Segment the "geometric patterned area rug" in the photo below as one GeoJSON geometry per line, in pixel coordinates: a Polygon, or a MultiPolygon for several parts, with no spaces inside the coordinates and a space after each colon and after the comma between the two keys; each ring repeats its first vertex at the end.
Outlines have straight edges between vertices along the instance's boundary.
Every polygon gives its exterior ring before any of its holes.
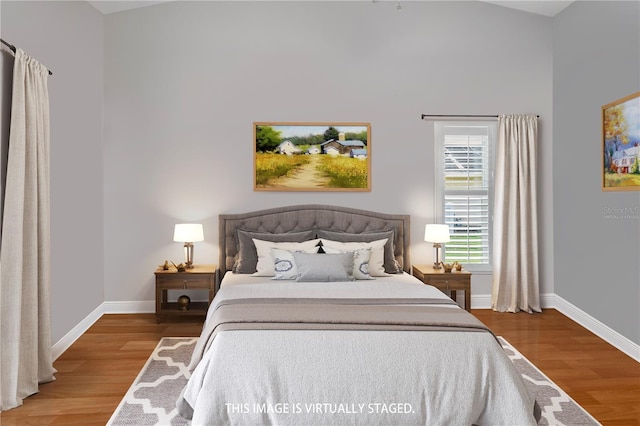
{"type": "Polygon", "coordinates": [[[600,425],[600,423],[578,404],[565,392],[553,382],[503,338],[498,336],[500,343],[517,370],[522,376],[525,382],[536,399],[541,409],[541,417],[538,425],[565,425],[569,426],[586,425],[600,425]]]}
{"type": "MultiPolygon", "coordinates": [[[[190,423],[179,415],[175,407],[175,403],[190,375],[187,369],[197,338],[186,338],[164,337],[159,343],[112,416],[107,425],[111,426],[128,425],[142,426],[155,425],[189,425],[190,423]]],[[[595,419],[505,340],[499,336],[501,344],[517,370],[520,373],[534,395],[541,409],[540,425],[558,426],[565,425],[569,426],[600,425],[595,419]]]]}
{"type": "Polygon", "coordinates": [[[179,415],[176,408],[176,402],[190,375],[187,368],[198,338],[180,338],[166,337],[161,339],[109,421],[106,425],[128,425],[135,426],[158,425],[187,425],[191,423],[179,415]]]}

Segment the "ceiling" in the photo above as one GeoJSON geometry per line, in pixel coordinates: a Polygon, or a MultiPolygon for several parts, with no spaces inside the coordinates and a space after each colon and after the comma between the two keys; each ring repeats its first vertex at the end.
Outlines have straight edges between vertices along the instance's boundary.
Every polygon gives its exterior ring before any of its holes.
{"type": "Polygon", "coordinates": [[[512,1],[490,1],[484,0],[485,2],[497,5],[537,14],[552,17],[559,13],[575,1],[562,1],[556,0],[550,1],[546,0],[512,1]]]}
{"type": "MultiPolygon", "coordinates": [[[[490,1],[480,0],[493,4],[536,14],[552,17],[560,12],[570,5],[573,1],[547,0],[525,0],[503,1],[490,1]]],[[[167,2],[177,0],[139,1],[99,0],[101,1],[87,1],[103,14],[108,14],[167,2]]],[[[401,3],[407,0],[399,0],[401,3]]]]}
{"type": "Polygon", "coordinates": [[[100,12],[105,15],[122,11],[163,3],[167,2],[172,0],[154,1],[137,1],[101,0],[99,1],[87,1],[92,5],[100,12]]]}

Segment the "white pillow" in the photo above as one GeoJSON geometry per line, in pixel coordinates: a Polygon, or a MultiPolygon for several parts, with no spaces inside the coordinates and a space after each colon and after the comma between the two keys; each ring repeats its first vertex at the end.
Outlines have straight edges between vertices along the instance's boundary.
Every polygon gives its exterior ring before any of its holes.
{"type": "Polygon", "coordinates": [[[256,272],[251,275],[254,276],[266,276],[271,277],[275,276],[274,263],[274,259],[270,249],[275,248],[286,250],[301,251],[311,250],[315,249],[314,254],[318,250],[317,246],[320,240],[316,239],[298,243],[294,242],[273,242],[256,239],[252,239],[256,248],[258,259],[256,267],[256,272]]]}
{"type": "Polygon", "coordinates": [[[297,250],[293,251],[276,248],[272,248],[271,252],[274,259],[274,270],[275,274],[272,280],[294,280],[298,278],[298,269],[293,254],[295,252],[314,254],[318,252],[319,247],[314,247],[313,249],[305,250],[297,250]]]}
{"type": "Polygon", "coordinates": [[[324,252],[328,254],[333,254],[349,252],[353,252],[353,277],[357,280],[369,280],[373,279],[370,275],[369,266],[371,254],[371,248],[368,248],[356,250],[340,250],[329,247],[323,247],[324,252]]]}
{"type": "Polygon", "coordinates": [[[387,276],[384,267],[384,246],[388,240],[387,238],[383,239],[370,242],[349,242],[345,243],[324,239],[320,239],[323,249],[327,247],[331,249],[344,250],[356,250],[370,248],[371,252],[369,263],[369,274],[373,277],[378,277],[387,276]]]}

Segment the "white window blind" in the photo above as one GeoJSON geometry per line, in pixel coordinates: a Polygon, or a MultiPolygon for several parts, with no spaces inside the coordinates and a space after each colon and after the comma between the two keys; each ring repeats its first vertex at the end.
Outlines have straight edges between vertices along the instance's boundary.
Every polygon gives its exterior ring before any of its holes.
{"type": "Polygon", "coordinates": [[[491,260],[492,173],[493,169],[492,152],[496,130],[496,122],[436,122],[435,127],[437,188],[436,192],[437,222],[449,224],[452,241],[444,245],[444,258],[447,263],[457,261],[466,266],[475,265],[478,270],[490,268],[491,260]]]}

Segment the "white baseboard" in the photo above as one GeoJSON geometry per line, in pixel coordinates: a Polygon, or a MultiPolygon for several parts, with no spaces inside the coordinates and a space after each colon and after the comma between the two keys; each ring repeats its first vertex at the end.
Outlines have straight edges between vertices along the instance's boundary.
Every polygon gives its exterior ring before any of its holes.
{"type": "Polygon", "coordinates": [[[555,309],[598,336],[610,344],[626,354],[638,362],[640,362],[640,346],[596,319],[586,313],[574,305],[557,295],[555,295],[555,309]]]}
{"type": "MultiPolygon", "coordinates": [[[[472,293],[471,300],[471,305],[472,309],[491,309],[491,294],[479,294],[473,295],[472,293]]],[[[546,293],[540,295],[540,302],[542,308],[554,308],[554,302],[556,294],[551,293],[546,293]]]]}
{"type": "MultiPolygon", "coordinates": [[[[640,345],[636,344],[624,336],[607,326],[556,294],[552,293],[549,293],[540,295],[541,301],[541,308],[546,309],[553,308],[593,333],[640,363],[640,345]]],[[[478,295],[472,295],[471,305],[473,309],[491,309],[491,294],[480,294],[478,295]]]]}
{"type": "Polygon", "coordinates": [[[114,314],[137,313],[155,313],[155,301],[120,301],[116,302],[103,302],[104,310],[104,314],[114,314]]]}
{"type": "Polygon", "coordinates": [[[103,315],[104,311],[103,309],[104,303],[100,305],[71,330],[62,338],[52,346],[52,357],[54,361],[63,353],[83,334],[103,315]]]}
{"type": "Polygon", "coordinates": [[[104,314],[144,313],[151,313],[155,312],[155,301],[126,301],[124,302],[104,302],[100,305],[62,338],[52,346],[52,359],[55,360],[63,353],[83,334],[104,314]]]}
{"type": "Polygon", "coordinates": [[[491,309],[491,294],[471,294],[471,309],[491,309]]]}
{"type": "MultiPolygon", "coordinates": [[[[637,361],[640,362],[640,346],[586,313],[561,297],[552,293],[541,294],[541,308],[554,308],[563,314],[637,361]]],[[[155,301],[124,301],[122,302],[104,302],[61,339],[52,346],[52,354],[54,361],[67,349],[104,314],[145,313],[155,313],[155,301]]],[[[491,294],[476,294],[471,297],[471,308],[476,309],[491,309],[491,294]]]]}

